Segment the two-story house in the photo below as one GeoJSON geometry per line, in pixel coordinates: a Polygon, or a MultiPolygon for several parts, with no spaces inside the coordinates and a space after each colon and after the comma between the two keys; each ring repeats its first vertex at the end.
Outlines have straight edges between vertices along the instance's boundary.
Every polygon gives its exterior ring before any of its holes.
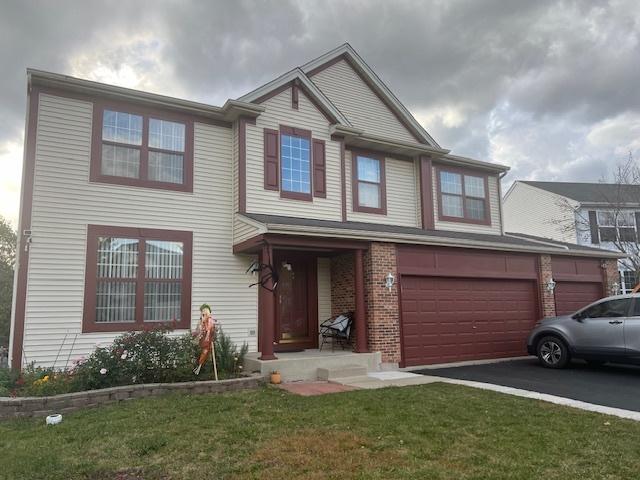
{"type": "Polygon", "coordinates": [[[534,235],[585,246],[597,247],[628,254],[631,258],[620,258],[618,265],[620,274],[619,285],[620,293],[629,293],[638,283],[635,265],[640,251],[638,243],[640,236],[640,185],[624,184],[561,182],[527,181],[516,181],[504,196],[504,219],[506,231],[534,235]]]}
{"type": "Polygon", "coordinates": [[[234,342],[245,342],[265,362],[286,351],[318,348],[318,323],[336,313],[355,311],[355,351],[377,353],[386,364],[408,366],[525,354],[525,336],[539,317],[555,313],[554,292],[549,286],[555,269],[563,269],[567,280],[597,282],[602,293],[609,289],[617,255],[612,252],[547,240],[525,239],[503,234],[500,180],[509,167],[450,154],[433,139],[355,51],[347,43],[245,95],[217,107],[34,70],[28,70],[28,107],[20,227],[20,241],[11,337],[12,364],[18,366],[28,362],[52,366],[57,359],[74,360],[111,341],[118,334],[172,321],[179,333],[196,326],[199,305],[206,302],[234,342]]]}

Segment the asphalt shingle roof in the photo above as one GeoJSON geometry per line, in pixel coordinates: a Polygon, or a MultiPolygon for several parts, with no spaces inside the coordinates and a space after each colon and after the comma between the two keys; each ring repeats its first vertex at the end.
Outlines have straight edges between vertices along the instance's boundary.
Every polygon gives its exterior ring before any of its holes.
{"type": "Polygon", "coordinates": [[[560,182],[528,181],[521,181],[521,183],[536,187],[549,192],[564,196],[582,203],[640,203],[640,185],[633,185],[629,184],[623,185],[618,184],[598,183],[560,182]]]}

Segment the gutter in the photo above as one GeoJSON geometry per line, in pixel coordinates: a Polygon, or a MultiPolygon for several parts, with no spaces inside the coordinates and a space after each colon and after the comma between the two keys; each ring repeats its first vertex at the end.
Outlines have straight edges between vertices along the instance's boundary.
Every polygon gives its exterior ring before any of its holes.
{"type": "Polygon", "coordinates": [[[29,90],[34,85],[39,85],[56,89],[67,90],[88,95],[94,95],[107,96],[125,100],[132,100],[157,106],[170,108],[217,120],[232,122],[240,116],[257,117],[266,109],[262,106],[236,100],[227,100],[222,107],[214,106],[198,102],[116,86],[93,81],[81,79],[66,75],[29,68],[27,72],[27,80],[29,90]]]}
{"type": "MultiPolygon", "coordinates": [[[[535,253],[562,254],[567,252],[577,256],[604,258],[623,258],[618,253],[604,251],[600,252],[582,251],[560,248],[556,245],[555,248],[511,245],[493,242],[486,242],[474,240],[456,239],[446,239],[431,236],[355,230],[320,227],[273,224],[266,223],[266,233],[296,235],[316,237],[327,236],[357,240],[376,240],[399,243],[452,247],[459,247],[535,253]]],[[[544,246],[544,242],[538,242],[544,246]]]]}

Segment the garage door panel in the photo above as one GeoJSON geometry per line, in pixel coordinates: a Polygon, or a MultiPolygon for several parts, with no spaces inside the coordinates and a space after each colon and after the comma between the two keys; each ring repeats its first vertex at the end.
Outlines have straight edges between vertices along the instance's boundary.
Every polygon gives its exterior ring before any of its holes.
{"type": "Polygon", "coordinates": [[[535,282],[528,280],[509,280],[432,277],[402,277],[402,316],[404,361],[407,366],[521,355],[525,353],[525,339],[537,319],[537,300],[535,282]]]}
{"type": "Polygon", "coordinates": [[[559,281],[556,285],[555,293],[556,305],[556,315],[563,315],[573,313],[583,307],[603,297],[603,290],[602,283],[597,282],[559,281]]]}

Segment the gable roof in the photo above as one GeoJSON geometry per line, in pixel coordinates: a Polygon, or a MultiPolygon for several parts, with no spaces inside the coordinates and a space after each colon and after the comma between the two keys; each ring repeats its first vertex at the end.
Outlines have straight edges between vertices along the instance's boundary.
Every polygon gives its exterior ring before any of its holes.
{"type": "Polygon", "coordinates": [[[621,203],[636,204],[640,203],[640,185],[627,185],[600,183],[558,182],[530,181],[519,181],[521,183],[535,187],[582,203],[597,204],[602,204],[621,203]]]}
{"type": "Polygon", "coordinates": [[[259,103],[272,95],[274,91],[280,91],[293,81],[298,80],[315,102],[321,108],[333,118],[337,124],[347,127],[354,127],[346,117],[309,78],[319,71],[342,59],[346,60],[363,79],[367,84],[409,131],[415,136],[418,141],[438,150],[443,150],[424,129],[408,110],[347,42],[300,67],[299,66],[262,86],[238,98],[239,101],[259,103]]]}
{"type": "Polygon", "coordinates": [[[400,121],[420,142],[436,148],[441,148],[435,140],[431,137],[410,112],[352,47],[349,43],[345,43],[300,67],[309,77],[343,59],[360,75],[365,82],[400,121]]]}
{"type": "Polygon", "coordinates": [[[301,69],[296,67],[294,69],[259,87],[239,98],[238,101],[245,102],[259,103],[288,87],[293,82],[298,82],[306,94],[311,97],[317,107],[331,118],[334,122],[350,128],[351,126],[350,122],[311,80],[305,74],[301,69]]]}

